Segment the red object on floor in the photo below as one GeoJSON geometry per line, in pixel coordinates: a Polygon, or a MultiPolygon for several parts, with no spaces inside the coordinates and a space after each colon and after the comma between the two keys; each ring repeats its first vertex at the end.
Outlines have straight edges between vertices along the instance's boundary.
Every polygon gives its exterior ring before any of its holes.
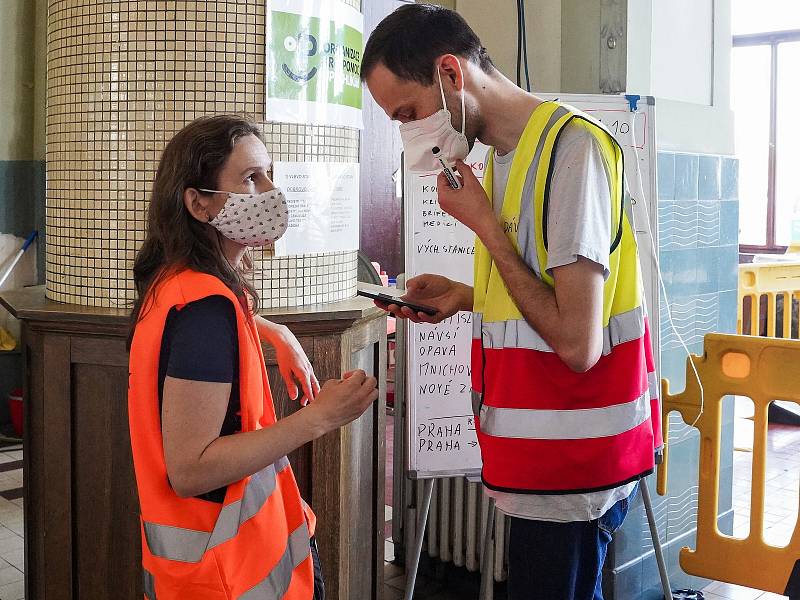
{"type": "Polygon", "coordinates": [[[15,389],[8,395],[8,405],[12,423],[15,431],[18,436],[22,436],[23,430],[23,404],[22,389],[15,389]]]}

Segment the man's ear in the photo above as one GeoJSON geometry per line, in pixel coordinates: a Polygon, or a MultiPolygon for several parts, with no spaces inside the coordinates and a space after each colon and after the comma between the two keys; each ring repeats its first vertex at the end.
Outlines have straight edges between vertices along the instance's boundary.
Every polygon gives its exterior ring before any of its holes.
{"type": "Polygon", "coordinates": [[[209,209],[211,202],[211,195],[201,194],[196,188],[185,188],[183,195],[184,204],[189,213],[197,220],[204,223],[209,222],[212,218],[209,209]]]}
{"type": "Polygon", "coordinates": [[[463,67],[458,57],[452,54],[444,54],[439,61],[439,68],[441,72],[443,83],[447,78],[457,91],[463,89],[463,67]]]}

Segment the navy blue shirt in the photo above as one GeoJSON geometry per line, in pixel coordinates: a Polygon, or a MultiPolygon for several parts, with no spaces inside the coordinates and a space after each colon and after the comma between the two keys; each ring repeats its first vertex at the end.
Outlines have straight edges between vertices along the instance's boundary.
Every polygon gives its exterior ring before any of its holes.
{"type": "MultiPolygon", "coordinates": [[[[171,309],[166,320],[159,359],[159,407],[162,403],[164,379],[167,375],[173,378],[196,381],[227,383],[232,385],[227,411],[220,430],[220,436],[230,435],[241,430],[238,343],[236,315],[231,301],[223,296],[211,296],[189,303],[179,309],[171,309]]],[[[226,492],[226,486],[197,497],[207,500],[222,503],[226,492]]]]}

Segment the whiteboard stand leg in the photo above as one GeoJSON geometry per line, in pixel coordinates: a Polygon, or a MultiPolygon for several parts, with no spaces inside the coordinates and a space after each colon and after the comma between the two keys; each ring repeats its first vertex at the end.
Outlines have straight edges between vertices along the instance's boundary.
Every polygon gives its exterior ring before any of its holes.
{"type": "Polygon", "coordinates": [[[646,480],[647,479],[643,478],[639,481],[642,492],[642,496],[654,549],[665,600],[672,600],[672,594],[659,536],[653,511],[651,499],[646,480]]]}
{"type": "Polygon", "coordinates": [[[424,540],[427,522],[435,481],[433,478],[425,480],[424,487],[423,505],[417,509],[419,511],[417,523],[416,534],[413,551],[407,573],[406,589],[404,599],[409,600],[413,598],[414,591],[424,540]]]}
{"type": "Polygon", "coordinates": [[[484,536],[483,551],[481,559],[481,586],[479,600],[492,600],[494,588],[494,546],[495,504],[494,498],[489,498],[488,507],[488,514],[484,536]]]}

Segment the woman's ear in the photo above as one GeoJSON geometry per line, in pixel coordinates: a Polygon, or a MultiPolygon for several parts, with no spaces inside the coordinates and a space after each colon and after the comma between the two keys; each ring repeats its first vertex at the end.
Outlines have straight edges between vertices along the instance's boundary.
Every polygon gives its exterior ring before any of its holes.
{"type": "Polygon", "coordinates": [[[204,223],[208,223],[212,218],[210,213],[211,195],[200,194],[196,188],[185,188],[183,196],[184,204],[189,213],[197,220],[204,223]]]}

